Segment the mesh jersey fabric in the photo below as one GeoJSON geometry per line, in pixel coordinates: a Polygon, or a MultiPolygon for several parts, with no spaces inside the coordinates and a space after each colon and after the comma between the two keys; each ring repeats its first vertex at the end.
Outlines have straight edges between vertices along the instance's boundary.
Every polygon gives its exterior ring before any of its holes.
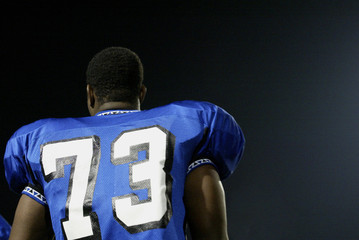
{"type": "Polygon", "coordinates": [[[36,186],[36,190],[45,196],[50,212],[53,229],[57,239],[172,239],[185,239],[184,225],[185,221],[185,208],[183,202],[184,185],[188,167],[197,159],[206,158],[213,162],[222,180],[230,176],[236,168],[243,153],[245,141],[242,130],[231,115],[221,108],[208,102],[188,101],[181,101],[148,110],[129,112],[122,114],[111,114],[111,111],[105,111],[96,116],[80,118],[66,118],[60,119],[52,118],[40,120],[20,128],[8,141],[4,159],[6,178],[12,190],[19,193],[27,186],[36,186]]]}

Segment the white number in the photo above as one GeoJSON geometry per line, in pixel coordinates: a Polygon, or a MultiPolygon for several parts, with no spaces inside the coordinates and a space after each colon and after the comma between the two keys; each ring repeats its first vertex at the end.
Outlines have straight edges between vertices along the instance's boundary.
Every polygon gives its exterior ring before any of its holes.
{"type": "Polygon", "coordinates": [[[54,179],[64,177],[64,165],[71,164],[71,174],[66,205],[66,216],[62,223],[64,231],[68,239],[75,239],[94,235],[93,226],[99,225],[96,222],[97,218],[93,218],[95,212],[87,216],[84,215],[84,209],[89,209],[91,213],[92,201],[94,186],[96,179],[99,161],[98,140],[96,137],[90,137],[88,138],[81,138],[58,142],[52,142],[42,146],[41,154],[41,161],[46,181],[50,181],[54,179]]]}
{"type": "MultiPolygon", "coordinates": [[[[129,185],[132,190],[147,189],[147,199],[142,200],[134,193],[112,197],[112,205],[115,219],[130,233],[135,233],[157,228],[162,228],[166,227],[172,215],[171,192],[172,178],[170,174],[172,165],[174,137],[171,133],[159,126],[150,127],[123,132],[112,142],[111,162],[115,165],[128,164],[130,173],[128,177],[129,185]],[[145,151],[146,155],[145,159],[137,159],[140,151],[145,151]]],[[[100,158],[100,139],[96,136],[78,138],[48,143],[41,146],[41,161],[44,177],[47,182],[64,177],[64,165],[71,165],[71,170],[65,212],[65,218],[61,220],[64,233],[68,239],[101,239],[101,235],[97,215],[92,209],[92,201],[98,170],[100,158]]]]}
{"type": "Polygon", "coordinates": [[[116,220],[130,232],[138,232],[139,229],[146,230],[160,227],[164,224],[166,225],[171,215],[171,210],[168,205],[168,194],[166,191],[166,180],[169,176],[166,172],[165,168],[167,148],[167,132],[156,126],[151,128],[138,129],[135,131],[129,131],[122,134],[113,142],[112,147],[113,152],[111,162],[116,165],[129,163],[130,172],[129,181],[130,185],[133,190],[140,189],[147,189],[148,193],[148,198],[141,201],[138,196],[132,193],[122,196],[114,197],[112,201],[116,220]],[[146,150],[146,158],[138,162],[138,152],[146,150]]]}

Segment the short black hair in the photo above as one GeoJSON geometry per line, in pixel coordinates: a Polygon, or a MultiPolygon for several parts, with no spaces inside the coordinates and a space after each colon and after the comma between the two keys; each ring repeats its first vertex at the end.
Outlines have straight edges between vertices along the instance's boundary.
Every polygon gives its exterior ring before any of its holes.
{"type": "Polygon", "coordinates": [[[143,67],[140,59],[136,53],[124,47],[109,47],[96,54],[89,63],[86,72],[86,78],[87,84],[91,85],[94,89],[95,93],[101,102],[124,101],[134,103],[139,95],[141,86],[143,81],[143,67]]]}

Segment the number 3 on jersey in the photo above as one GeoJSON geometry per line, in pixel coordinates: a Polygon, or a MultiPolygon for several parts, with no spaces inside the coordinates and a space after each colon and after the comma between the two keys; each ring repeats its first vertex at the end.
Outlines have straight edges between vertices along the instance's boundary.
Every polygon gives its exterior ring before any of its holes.
{"type": "MultiPolygon", "coordinates": [[[[157,228],[162,228],[166,227],[172,215],[171,194],[172,177],[170,175],[173,157],[174,136],[160,125],[123,132],[111,143],[111,162],[115,165],[129,164],[129,184],[132,190],[147,189],[147,199],[141,201],[135,193],[112,197],[112,206],[115,219],[130,233],[135,233],[157,228]],[[137,154],[142,151],[146,151],[146,158],[140,161],[137,154]]],[[[93,239],[101,239],[97,215],[92,209],[92,201],[100,158],[100,140],[96,135],[91,137],[70,139],[58,142],[51,142],[41,146],[41,162],[43,169],[43,173],[47,182],[64,177],[64,166],[71,164],[68,194],[66,204],[65,218],[61,220],[64,233],[68,239],[76,239],[80,238],[93,239]]]]}

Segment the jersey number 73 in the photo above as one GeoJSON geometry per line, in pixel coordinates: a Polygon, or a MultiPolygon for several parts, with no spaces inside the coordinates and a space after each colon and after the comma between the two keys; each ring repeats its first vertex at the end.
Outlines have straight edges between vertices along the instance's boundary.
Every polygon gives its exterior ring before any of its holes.
{"type": "MultiPolygon", "coordinates": [[[[131,234],[153,229],[166,227],[172,215],[171,195],[172,179],[170,173],[172,166],[175,136],[161,126],[156,126],[141,128],[123,132],[112,141],[111,148],[111,162],[114,166],[128,164],[129,172],[128,180],[130,188],[134,190],[147,189],[147,199],[141,200],[134,192],[119,196],[112,196],[113,217],[131,234]],[[139,151],[146,151],[145,159],[138,160],[139,151]]],[[[99,225],[98,215],[92,209],[92,203],[101,156],[100,139],[97,135],[46,143],[41,146],[41,162],[44,178],[48,182],[64,177],[64,165],[71,165],[68,191],[65,209],[65,218],[61,219],[63,233],[67,239],[101,239],[101,231],[99,225]]],[[[103,201],[107,203],[112,201],[103,201]]]]}

